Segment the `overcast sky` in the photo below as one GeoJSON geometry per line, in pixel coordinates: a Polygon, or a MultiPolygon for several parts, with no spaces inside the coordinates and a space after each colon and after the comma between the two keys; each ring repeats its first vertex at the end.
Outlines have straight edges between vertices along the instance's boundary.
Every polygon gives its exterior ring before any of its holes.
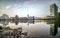
{"type": "Polygon", "coordinates": [[[18,15],[19,17],[23,17],[28,15],[29,13],[30,16],[41,17],[46,16],[50,14],[50,5],[54,3],[58,6],[58,11],[60,11],[60,3],[59,5],[60,0],[0,0],[0,15],[1,15],[5,13],[12,17],[13,16],[18,15]]]}

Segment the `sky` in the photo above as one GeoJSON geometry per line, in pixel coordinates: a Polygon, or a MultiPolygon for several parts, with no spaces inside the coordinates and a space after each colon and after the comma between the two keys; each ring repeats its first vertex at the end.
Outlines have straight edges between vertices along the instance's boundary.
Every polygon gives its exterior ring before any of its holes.
{"type": "Polygon", "coordinates": [[[49,15],[50,15],[50,5],[55,3],[58,7],[58,12],[60,12],[60,3],[59,5],[60,0],[0,0],[0,17],[2,14],[6,14],[10,16],[11,17],[15,17],[13,16],[18,15],[20,17],[27,17],[27,15],[38,17],[43,17],[49,15]]]}

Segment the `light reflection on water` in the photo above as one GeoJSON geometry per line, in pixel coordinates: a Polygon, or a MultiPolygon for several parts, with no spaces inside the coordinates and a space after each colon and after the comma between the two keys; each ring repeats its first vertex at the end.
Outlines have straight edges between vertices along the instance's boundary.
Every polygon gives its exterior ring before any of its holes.
{"type": "Polygon", "coordinates": [[[45,21],[42,22],[41,20],[37,20],[33,21],[29,20],[31,21],[26,22],[28,21],[22,21],[16,25],[15,23],[9,22],[7,21],[3,22],[5,21],[0,21],[1,24],[5,26],[7,25],[7,27],[10,26],[8,27],[15,28],[22,27],[23,31],[23,32],[27,32],[32,36],[35,38],[53,38],[53,37],[57,38],[58,37],[59,38],[60,36],[59,37],[60,33],[60,27],[59,30],[57,25],[56,27],[56,24],[54,22],[48,21],[45,22],[45,21]],[[33,24],[33,22],[34,22],[34,23],[33,24]]]}

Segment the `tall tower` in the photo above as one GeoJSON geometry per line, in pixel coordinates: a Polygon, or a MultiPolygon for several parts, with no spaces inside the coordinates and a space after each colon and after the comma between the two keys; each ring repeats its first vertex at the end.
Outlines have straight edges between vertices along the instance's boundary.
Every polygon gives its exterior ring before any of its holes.
{"type": "Polygon", "coordinates": [[[58,12],[58,8],[56,4],[52,4],[50,7],[50,14],[51,16],[55,16],[58,12]]]}
{"type": "Polygon", "coordinates": [[[26,16],[29,18],[29,15],[26,16]]]}

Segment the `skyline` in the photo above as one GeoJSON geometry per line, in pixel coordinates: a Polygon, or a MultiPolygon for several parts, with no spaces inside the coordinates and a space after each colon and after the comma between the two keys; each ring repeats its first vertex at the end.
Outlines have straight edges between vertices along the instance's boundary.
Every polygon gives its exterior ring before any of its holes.
{"type": "Polygon", "coordinates": [[[26,35],[26,38],[54,38],[60,38],[60,2],[59,4],[60,0],[0,0],[0,38],[25,38],[26,35]],[[25,36],[20,34],[25,33],[25,36]],[[28,37],[27,36],[27,33],[28,35],[29,33],[28,37]],[[32,37],[29,36],[30,34],[32,37]],[[20,29],[21,26],[21,31],[20,29]],[[22,36],[24,37],[19,37],[22,36]]]}
{"type": "Polygon", "coordinates": [[[52,0],[54,1],[50,0],[51,1],[47,0],[43,1],[45,0],[4,0],[6,1],[2,0],[0,2],[1,7],[0,5],[0,15],[4,14],[5,13],[10,16],[13,16],[18,15],[20,17],[25,17],[23,16],[27,17],[25,16],[29,14],[30,16],[34,16],[39,17],[50,15],[50,5],[54,3],[58,6],[58,12],[60,12],[60,6],[59,2],[60,2],[59,0],[52,0]]]}

